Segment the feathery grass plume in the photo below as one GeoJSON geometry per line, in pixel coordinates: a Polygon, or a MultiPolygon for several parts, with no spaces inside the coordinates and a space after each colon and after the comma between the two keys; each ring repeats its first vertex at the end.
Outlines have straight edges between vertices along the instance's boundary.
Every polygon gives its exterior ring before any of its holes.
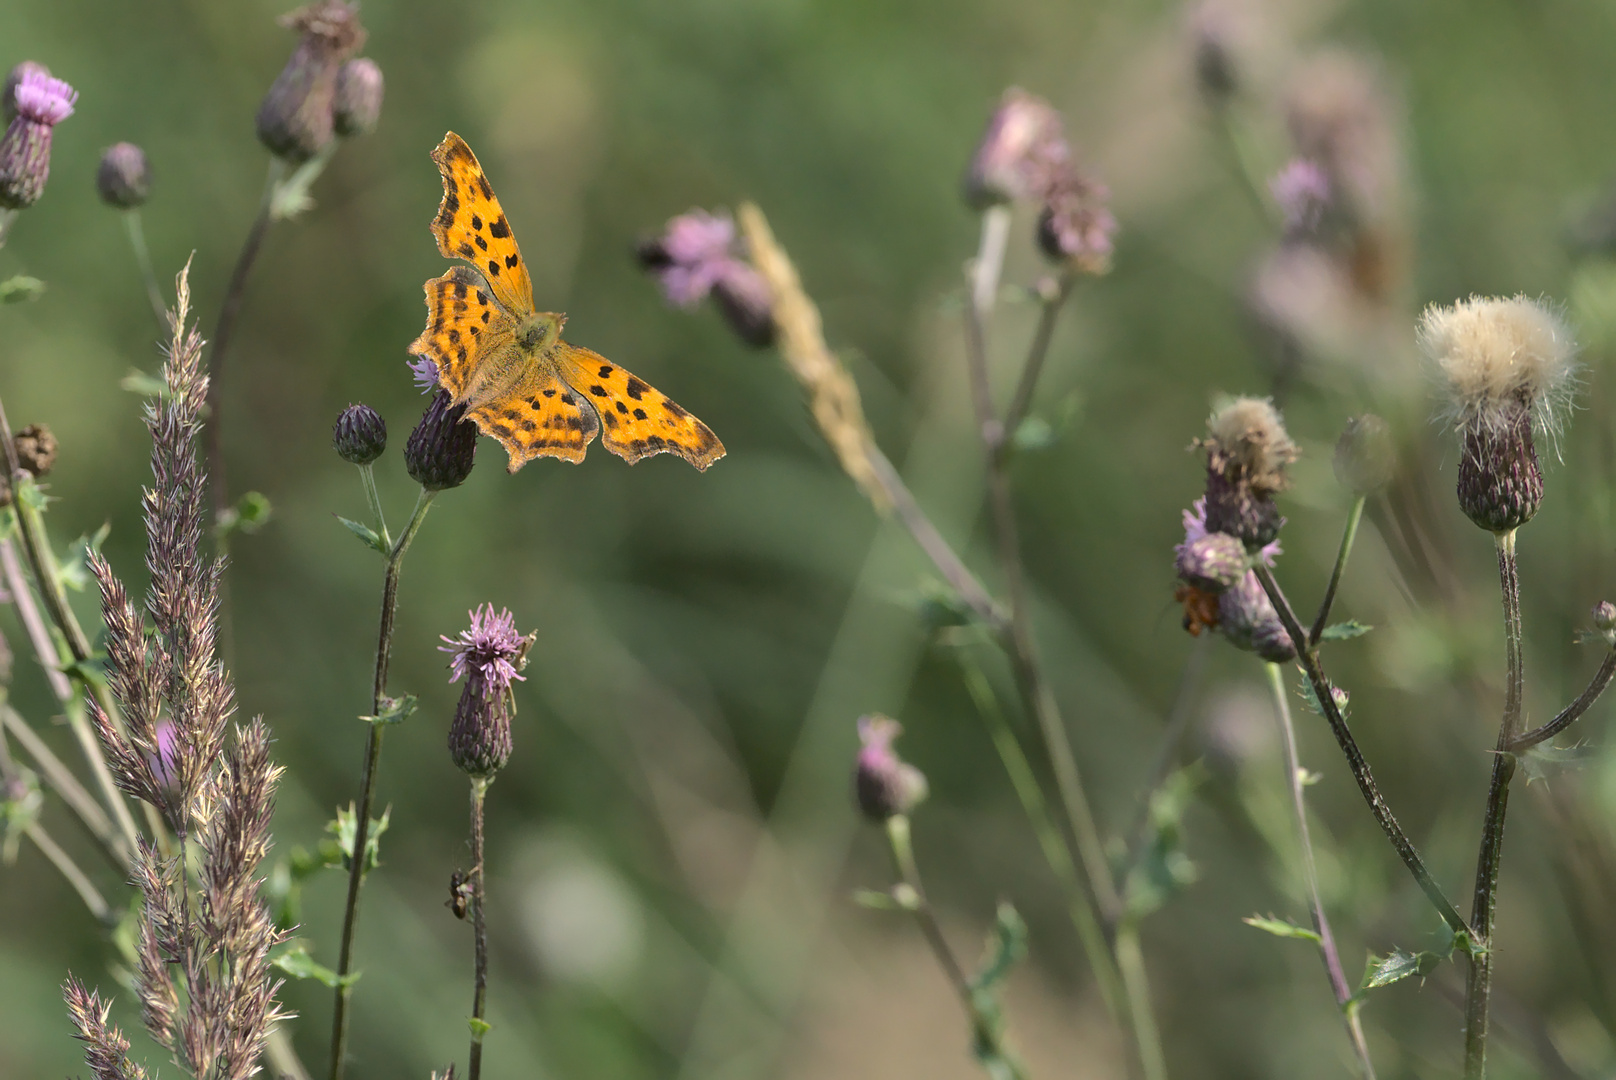
{"type": "Polygon", "coordinates": [[[77,1033],[75,1037],[86,1044],[86,1062],[97,1080],[146,1080],[147,1072],[128,1058],[130,1044],[117,1027],[108,1025],[109,1002],[103,1003],[96,992],[86,990],[76,978],[69,976],[64,986],[64,998],[77,1033]]]}
{"type": "Polygon", "coordinates": [[[120,731],[92,697],[88,707],[120,789],[159,808],[179,839],[180,853],[169,859],[147,844],[137,853],[133,878],[142,895],[134,978],[147,1029],[192,1076],[242,1080],[254,1074],[270,1027],[285,1016],[274,999],[281,982],[272,978],[268,952],[284,938],[260,898],[259,868],[267,852],[274,790],[281,772],[268,758],[269,732],[259,719],[225,737],[235,707],[233,685],[216,655],[219,562],[202,558],[205,477],[197,463],[195,446],[208,382],[201,369],[202,338],[189,324],[188,268],[176,279],[177,301],[164,371],[166,395],[147,404],[154,481],[143,497],[151,580],[145,606],[152,630],[104,559],[92,551],[89,566],[100,587],[106,625],[107,683],[125,716],[126,730],[120,731]],[[200,848],[195,886],[188,877],[185,853],[192,838],[200,848]]]}
{"type": "Polygon", "coordinates": [[[871,714],[858,719],[858,732],[861,748],[856,758],[853,780],[855,800],[860,810],[869,821],[879,824],[896,815],[906,815],[924,800],[928,793],[928,783],[919,769],[899,759],[891,744],[903,729],[897,721],[879,714],[871,714]]]}
{"type": "Polygon", "coordinates": [[[1541,502],[1544,484],[1534,441],[1534,431],[1554,441],[1577,388],[1576,347],[1568,327],[1546,304],[1521,296],[1505,299],[1474,296],[1447,307],[1431,305],[1421,317],[1418,336],[1421,348],[1441,379],[1445,400],[1441,416],[1462,439],[1457,490],[1462,509],[1479,526],[1498,534],[1530,521],[1541,502]]]}
{"type": "Polygon", "coordinates": [[[317,0],[280,18],[281,25],[300,34],[298,45],[263,100],[256,118],[258,138],[275,155],[297,164],[314,157],[332,141],[335,133],[335,104],[339,73],[344,61],[363,44],[367,35],[359,20],[357,6],[338,0],[317,0]]]}
{"type": "Polygon", "coordinates": [[[1269,400],[1241,396],[1220,404],[1208,419],[1208,435],[1195,444],[1207,454],[1207,482],[1204,502],[1206,530],[1236,536],[1251,550],[1272,543],[1284,521],[1271,497],[1288,486],[1287,468],[1300,454],[1287,432],[1279,413],[1269,400]]]}

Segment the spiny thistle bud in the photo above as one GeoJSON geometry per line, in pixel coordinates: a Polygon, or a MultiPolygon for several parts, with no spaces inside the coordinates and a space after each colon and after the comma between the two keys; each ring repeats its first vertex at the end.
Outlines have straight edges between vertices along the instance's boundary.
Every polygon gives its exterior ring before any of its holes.
{"type": "Polygon", "coordinates": [[[1544,304],[1521,296],[1510,299],[1473,297],[1449,307],[1430,306],[1420,319],[1420,346],[1443,379],[1447,398],[1444,416],[1462,440],[1456,492],[1462,509],[1477,525],[1495,533],[1509,532],[1533,518],[1543,497],[1543,480],[1534,444],[1534,427],[1552,438],[1557,434],[1561,415],[1575,392],[1575,345],[1564,322],[1544,304]]]}
{"type": "Polygon", "coordinates": [[[288,61],[262,101],[256,120],[258,138],[274,155],[298,164],[314,156],[332,140],[334,132],[334,106],[339,71],[344,60],[362,45],[367,34],[359,22],[357,7],[338,0],[319,0],[282,17],[279,24],[300,34],[300,40],[288,61]]]}
{"type": "Polygon", "coordinates": [[[1248,572],[1239,584],[1219,595],[1219,628],[1231,643],[1244,650],[1255,652],[1264,659],[1276,663],[1285,663],[1296,656],[1295,646],[1255,573],[1248,572]]]}
{"type": "Polygon", "coordinates": [[[149,194],[149,169],[146,156],[141,148],[129,142],[119,142],[104,151],[96,174],[96,187],[102,202],[121,210],[137,208],[146,202],[149,194]]]}
{"type": "Polygon", "coordinates": [[[353,404],[343,411],[333,429],[333,446],[341,459],[358,466],[369,465],[380,457],[386,449],[387,437],[385,421],[374,409],[364,404],[353,404]]]}
{"type": "Polygon", "coordinates": [[[336,134],[345,137],[367,134],[374,130],[379,120],[384,94],[384,78],[378,65],[370,58],[356,58],[344,63],[337,76],[333,108],[333,126],[336,134]]]}
{"type": "Polygon", "coordinates": [[[5,79],[3,91],[0,91],[0,112],[7,126],[17,116],[16,97],[16,90],[26,76],[32,73],[39,77],[49,78],[51,74],[47,66],[31,60],[25,60],[14,66],[5,79]]]}
{"type": "Polygon", "coordinates": [[[733,220],[726,213],[714,214],[695,209],[669,220],[661,236],[640,241],[635,251],[639,263],[657,278],[669,303],[689,309],[711,294],[721,313],[740,338],[753,347],[768,347],[774,339],[771,293],[761,276],[741,255],[733,220]]]}
{"type": "Polygon", "coordinates": [[[51,77],[37,66],[22,73],[13,88],[8,82],[7,100],[15,111],[0,142],[0,207],[17,210],[31,206],[42,195],[49,173],[49,163],[54,125],[71,115],[78,95],[66,82],[51,77]]]}
{"type": "Polygon", "coordinates": [[[451,654],[451,684],[464,678],[466,683],[455,711],[448,738],[449,751],[456,766],[473,777],[490,777],[507,763],[514,747],[510,722],[514,709],[510,683],[525,680],[520,673],[537,633],[522,636],[514,630],[514,618],[507,609],[496,614],[490,603],[470,612],[470,627],[453,638],[442,636],[447,645],[439,649],[451,654]]]}
{"type": "Polygon", "coordinates": [[[1383,419],[1373,413],[1350,419],[1336,445],[1334,459],[1334,472],[1339,483],[1358,497],[1373,494],[1387,485],[1395,473],[1396,457],[1389,426],[1383,419]]]}
{"type": "Polygon", "coordinates": [[[1051,259],[1090,274],[1104,274],[1109,268],[1117,222],[1105,205],[1109,193],[1103,185],[1082,175],[1069,163],[1051,185],[1038,219],[1037,238],[1041,251],[1051,259]]]}
{"type": "Polygon", "coordinates": [[[404,456],[408,474],[429,491],[444,490],[462,485],[473,468],[478,434],[475,424],[464,419],[464,408],[452,404],[448,392],[440,390],[433,397],[427,409],[406,442],[404,456]]]}
{"type": "Polygon", "coordinates": [[[913,766],[900,760],[890,744],[902,731],[901,724],[887,717],[876,714],[859,718],[858,729],[861,747],[857,757],[854,775],[854,791],[859,810],[872,822],[881,823],[896,815],[905,815],[926,798],[928,787],[924,775],[913,766]]]}
{"type": "Polygon", "coordinates": [[[963,180],[964,199],[973,209],[982,210],[996,204],[1045,198],[1056,178],[1065,170],[1071,157],[1059,112],[1044,99],[1014,87],[1007,89],[987,125],[963,180]]]}
{"type": "Polygon", "coordinates": [[[1198,444],[1207,454],[1207,481],[1205,497],[1206,528],[1211,532],[1224,532],[1239,538],[1250,550],[1272,543],[1284,522],[1271,496],[1289,486],[1285,470],[1300,453],[1286,431],[1281,417],[1268,400],[1244,397],[1229,401],[1216,410],[1208,420],[1208,436],[1198,444]]]}
{"type": "Polygon", "coordinates": [[[13,438],[13,444],[20,467],[36,479],[42,478],[48,474],[54,465],[58,451],[58,441],[48,427],[42,424],[30,424],[18,431],[13,438]]]}

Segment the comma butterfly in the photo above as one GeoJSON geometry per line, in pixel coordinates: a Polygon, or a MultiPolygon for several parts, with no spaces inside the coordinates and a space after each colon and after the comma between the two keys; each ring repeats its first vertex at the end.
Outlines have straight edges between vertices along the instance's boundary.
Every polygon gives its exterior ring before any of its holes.
{"type": "Polygon", "coordinates": [[[599,354],[559,339],[566,315],[535,310],[531,279],[504,213],[478,161],[463,139],[450,131],[431,155],[442,175],[444,194],[431,228],[441,254],[469,262],[425,284],[429,321],[409,353],[433,360],[440,384],[483,432],[506,447],[511,473],[533,458],[546,455],[578,464],[597,433],[607,449],[630,463],[656,453],[676,453],[701,471],[726,454],[722,443],[707,426],[658,391],[599,354]]]}

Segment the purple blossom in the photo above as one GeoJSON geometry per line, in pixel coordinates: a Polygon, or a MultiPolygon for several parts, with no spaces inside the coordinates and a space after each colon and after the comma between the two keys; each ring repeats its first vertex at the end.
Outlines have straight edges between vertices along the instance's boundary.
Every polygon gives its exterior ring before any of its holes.
{"type": "MultiPolygon", "coordinates": [[[[1182,511],[1182,520],[1185,531],[1185,541],[1175,547],[1175,555],[1183,555],[1187,546],[1207,535],[1205,497],[1195,499],[1191,508],[1182,511]]],[[[1281,542],[1276,539],[1260,549],[1258,555],[1266,566],[1273,569],[1277,557],[1283,554],[1281,542]]]]}
{"type": "Polygon", "coordinates": [[[532,639],[516,633],[513,615],[506,609],[496,614],[491,604],[486,604],[470,612],[470,628],[454,638],[440,636],[448,645],[439,649],[451,654],[451,684],[465,677],[479,681],[487,694],[503,694],[513,680],[523,681],[525,677],[519,674],[518,665],[523,659],[532,639]]]}
{"type": "Polygon", "coordinates": [[[641,265],[657,276],[668,302],[688,309],[711,295],[727,321],[745,342],[759,348],[773,342],[772,294],[767,282],[742,256],[733,221],[728,214],[711,214],[697,208],[671,219],[660,237],[641,242],[637,252],[641,265]]]}
{"type": "Polygon", "coordinates": [[[1286,232],[1303,232],[1311,230],[1318,225],[1331,201],[1332,188],[1328,175],[1320,165],[1308,158],[1297,158],[1289,162],[1269,183],[1270,192],[1284,214],[1286,232]]]}
{"type": "Polygon", "coordinates": [[[54,125],[72,115],[78,94],[67,82],[53,77],[41,70],[35,69],[24,72],[13,93],[17,116],[33,122],[54,125]]]}
{"type": "Polygon", "coordinates": [[[436,362],[429,356],[422,355],[413,357],[407,363],[416,387],[424,394],[429,392],[438,387],[439,383],[439,372],[436,362]]]}
{"type": "Polygon", "coordinates": [[[927,796],[927,782],[919,770],[901,760],[890,745],[903,729],[897,721],[878,714],[861,717],[858,721],[858,731],[861,747],[856,759],[854,774],[854,794],[860,810],[869,820],[879,823],[899,814],[907,814],[927,796]]]}
{"type": "Polygon", "coordinates": [[[1047,100],[1014,87],[1007,89],[989,121],[963,181],[966,200],[973,208],[983,208],[998,203],[1047,198],[1055,184],[1068,172],[1072,152],[1064,136],[1061,116],[1047,100]]]}

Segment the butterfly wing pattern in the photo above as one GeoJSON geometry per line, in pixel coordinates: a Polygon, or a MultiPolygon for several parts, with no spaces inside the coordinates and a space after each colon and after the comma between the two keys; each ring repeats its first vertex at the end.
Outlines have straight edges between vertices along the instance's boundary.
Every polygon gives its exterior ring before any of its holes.
{"type": "Polygon", "coordinates": [[[631,464],[654,453],[676,453],[701,471],[725,454],[724,446],[707,426],[655,389],[593,351],[566,343],[557,337],[564,316],[535,311],[530,277],[504,213],[474,154],[461,138],[450,131],[432,154],[442,176],[444,196],[431,227],[441,254],[468,262],[425,284],[428,324],[409,352],[434,360],[441,385],[482,431],[506,447],[511,473],[535,457],[548,456],[578,464],[598,433],[607,449],[631,464]]]}

